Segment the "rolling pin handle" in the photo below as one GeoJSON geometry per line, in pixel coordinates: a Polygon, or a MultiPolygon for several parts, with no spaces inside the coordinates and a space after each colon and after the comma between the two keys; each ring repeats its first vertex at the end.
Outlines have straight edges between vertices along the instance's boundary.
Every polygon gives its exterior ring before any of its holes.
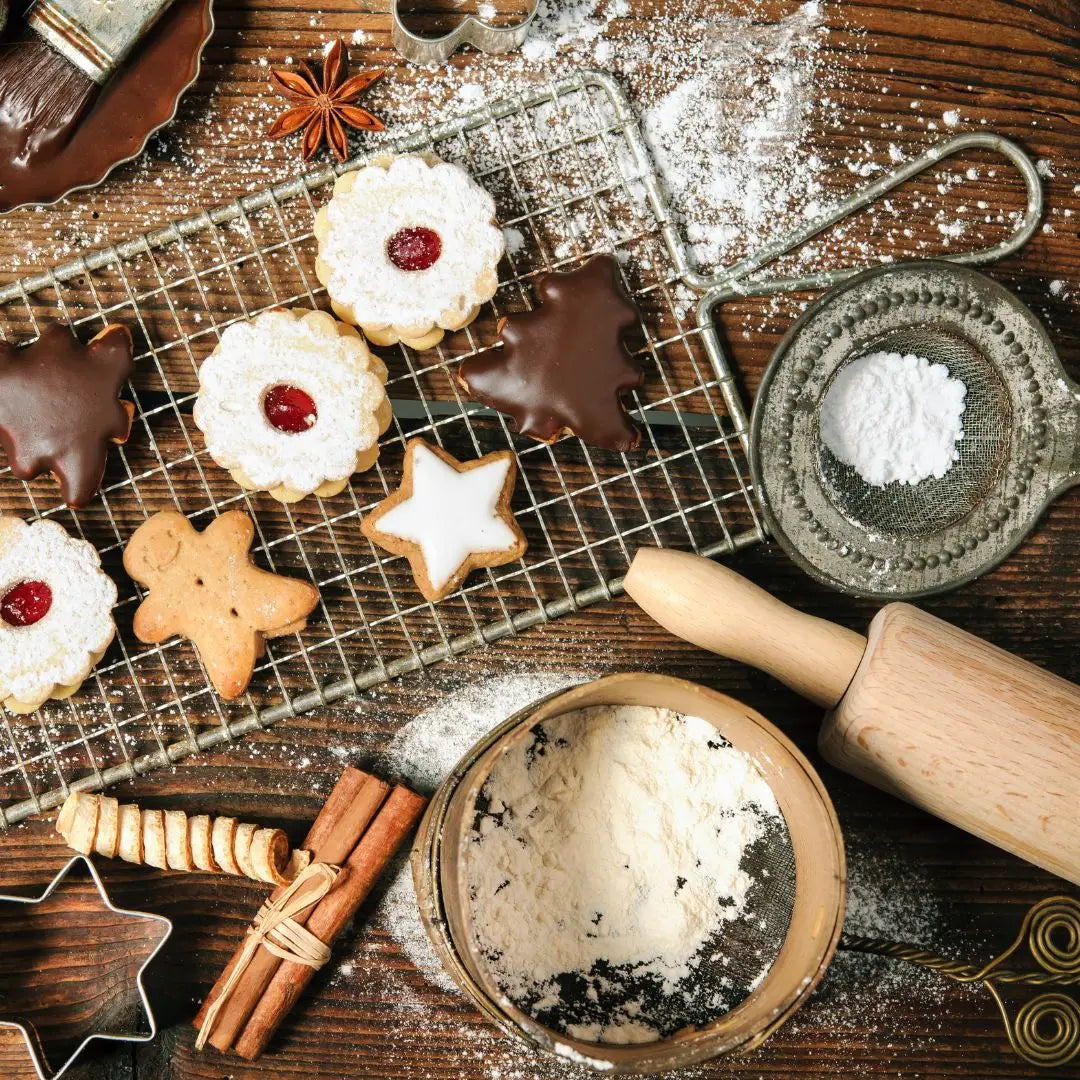
{"type": "Polygon", "coordinates": [[[725,566],[688,552],[644,547],[638,550],[624,581],[625,591],[656,621],[677,636],[710,651],[766,671],[803,696],[829,709],[836,707],[851,683],[868,643],[863,636],[825,620],[796,611],[725,566]]]}

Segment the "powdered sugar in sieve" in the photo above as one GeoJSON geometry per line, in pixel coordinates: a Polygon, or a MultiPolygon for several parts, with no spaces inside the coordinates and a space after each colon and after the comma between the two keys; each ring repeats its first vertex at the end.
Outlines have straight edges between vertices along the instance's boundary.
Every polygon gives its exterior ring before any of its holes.
{"type": "Polygon", "coordinates": [[[879,487],[894,482],[913,485],[930,478],[942,478],[959,456],[957,444],[962,438],[966,388],[962,380],[952,377],[946,366],[912,354],[876,351],[853,360],[837,372],[822,402],[819,422],[822,442],[839,461],[854,468],[866,483],[879,487]]]}

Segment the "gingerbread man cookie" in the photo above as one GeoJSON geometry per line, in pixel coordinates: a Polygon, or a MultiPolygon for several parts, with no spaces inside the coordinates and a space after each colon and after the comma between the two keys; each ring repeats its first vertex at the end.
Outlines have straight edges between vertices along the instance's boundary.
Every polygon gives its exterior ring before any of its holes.
{"type": "Polygon", "coordinates": [[[56,521],[40,520],[29,524],[14,516],[0,516],[0,701],[12,713],[30,713],[50,698],[67,698],[75,692],[102,657],[116,633],[111,611],[117,600],[117,587],[101,568],[97,552],[87,542],[73,538],[56,521]]]}
{"type": "Polygon", "coordinates": [[[125,549],[123,563],[128,574],[149,591],[134,615],[133,630],[144,643],[159,643],[177,634],[190,639],[196,647],[214,687],[225,700],[233,700],[246,689],[258,658],[265,652],[265,639],[301,631],[319,598],[318,591],[308,583],[264,571],[252,564],[249,551],[255,532],[250,518],[240,510],[224,513],[199,534],[184,516],[174,511],[158,512],[135,531],[125,549]]]}
{"type": "Polygon", "coordinates": [[[418,586],[427,600],[438,601],[453,592],[473,569],[503,565],[522,557],[528,544],[511,510],[510,501],[516,480],[516,461],[510,450],[492,453],[463,464],[448,453],[417,438],[407,443],[402,485],[363,520],[361,530],[371,540],[389,552],[407,557],[418,586]]]}
{"type": "Polygon", "coordinates": [[[344,320],[359,326],[370,341],[380,346],[403,342],[416,350],[431,348],[449,331],[469,325],[498,288],[498,264],[505,250],[504,236],[495,221],[495,205],[491,196],[462,169],[431,154],[381,158],[359,170],[347,172],[336,181],[331,201],[318,211],[313,229],[319,244],[315,273],[327,288],[334,311],[344,320]]]}
{"type": "Polygon", "coordinates": [[[233,323],[222,334],[219,346],[203,363],[199,372],[200,385],[192,419],[205,435],[208,452],[243,488],[266,491],[281,502],[295,502],[313,493],[323,498],[341,493],[353,473],[371,468],[379,455],[378,438],[390,424],[392,413],[384,388],[387,375],[385,364],[371,353],[359,332],[324,311],[274,308],[244,322],[233,323]]]}
{"type": "Polygon", "coordinates": [[[109,325],[84,347],[65,326],[55,324],[46,328],[37,340],[19,349],[0,341],[0,440],[15,477],[27,481],[50,472],[57,478],[64,501],[72,507],[83,507],[95,496],[103,478],[109,445],[125,443],[130,435],[135,406],[118,397],[132,370],[133,354],[131,332],[122,324],[109,325]]]}
{"type": "Polygon", "coordinates": [[[563,434],[578,435],[586,444],[620,452],[636,448],[642,436],[627,414],[621,395],[644,384],[644,373],[625,346],[624,336],[638,324],[639,313],[622,286],[617,263],[611,256],[601,254],[569,273],[549,273],[537,279],[536,292],[541,304],[534,310],[508,316],[501,326],[503,350],[483,352],[465,359],[459,370],[459,381],[477,400],[511,417],[516,431],[544,442],[553,442],[563,434]]]}

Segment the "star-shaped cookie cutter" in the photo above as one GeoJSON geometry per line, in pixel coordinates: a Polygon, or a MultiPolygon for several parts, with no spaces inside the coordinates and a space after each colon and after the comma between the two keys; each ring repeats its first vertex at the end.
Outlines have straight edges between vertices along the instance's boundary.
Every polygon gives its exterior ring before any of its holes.
{"type": "Polygon", "coordinates": [[[121,1042],[144,1043],[152,1041],[157,1036],[157,1024],[143,984],[143,974],[169,938],[173,929],[172,921],[163,916],[123,909],[113,904],[93,863],[84,855],[76,855],[56,875],[43,893],[36,897],[28,897],[0,894],[0,903],[36,905],[48,900],[78,864],[85,866],[106,909],[118,915],[158,923],[163,929],[157,943],[147,955],[136,975],[135,981],[140,1005],[148,1026],[148,1031],[131,1033],[103,1032],[92,1032],[85,1037],[56,1071],[50,1069],[36,1028],[31,1021],[7,1019],[0,1012],[0,1027],[18,1030],[24,1039],[37,1076],[41,1080],[58,1080],[66,1073],[90,1042],[96,1039],[121,1042]]]}
{"type": "Polygon", "coordinates": [[[428,37],[416,34],[405,25],[401,12],[401,0],[391,0],[393,24],[392,37],[395,48],[406,59],[419,65],[430,65],[444,62],[459,48],[467,44],[487,54],[501,54],[516,50],[523,44],[538,13],[539,0],[529,0],[529,8],[524,18],[518,22],[503,26],[495,26],[473,15],[468,15],[450,32],[442,36],[428,37]]]}

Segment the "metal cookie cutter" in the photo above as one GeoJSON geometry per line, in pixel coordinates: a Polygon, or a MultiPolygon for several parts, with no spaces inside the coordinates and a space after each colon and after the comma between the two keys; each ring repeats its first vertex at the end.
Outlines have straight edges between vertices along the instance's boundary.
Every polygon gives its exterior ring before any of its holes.
{"type": "Polygon", "coordinates": [[[89,1030],[81,1040],[82,1029],[69,1038],[59,1037],[55,1040],[69,1046],[73,1037],[79,1041],[58,1069],[53,1070],[47,1060],[42,1035],[39,1014],[55,1010],[52,999],[72,991],[66,1004],[80,1005],[82,1014],[89,1014],[91,1024],[109,1027],[108,1006],[99,1004],[105,998],[119,997],[129,984],[119,985],[119,969],[125,957],[139,959],[141,942],[111,938],[107,944],[117,959],[116,968],[95,978],[57,979],[60,966],[45,958],[71,953],[71,968],[85,967],[88,944],[83,928],[70,924],[74,905],[65,905],[61,922],[43,938],[29,936],[26,947],[11,946],[12,932],[0,928],[5,945],[0,954],[0,1001],[4,1002],[0,1017],[0,1027],[14,1028],[22,1034],[39,1080],[59,1080],[93,1039],[140,1043],[150,1042],[157,1034],[156,1022],[143,983],[143,973],[168,939],[174,927],[170,920],[162,916],[122,909],[112,903],[92,862],[81,854],[70,859],[38,898],[0,895],[0,920],[20,917],[13,909],[4,910],[4,904],[39,905],[49,900],[79,863],[85,866],[105,909],[119,916],[156,924],[161,928],[156,936],[147,928],[147,952],[135,976],[139,1004],[146,1020],[146,1030],[134,1030],[139,1010],[122,1009],[112,1022],[122,1030],[89,1030]],[[29,1000],[27,1010],[16,1006],[19,994],[27,998],[34,988],[28,983],[19,988],[16,981],[23,976],[32,977],[40,972],[50,974],[50,1002],[28,1018],[35,1005],[29,1000]],[[82,988],[84,999],[74,997],[82,988]],[[132,1030],[123,1030],[129,1023],[132,1030]]]}
{"type": "Polygon", "coordinates": [[[486,54],[500,54],[513,51],[521,47],[538,12],[539,0],[530,0],[527,14],[521,21],[507,26],[494,26],[472,15],[467,15],[459,25],[446,35],[435,37],[425,37],[410,31],[403,21],[400,8],[402,0],[391,0],[393,23],[393,45],[405,59],[417,64],[428,65],[445,62],[460,46],[468,44],[486,54]]]}

